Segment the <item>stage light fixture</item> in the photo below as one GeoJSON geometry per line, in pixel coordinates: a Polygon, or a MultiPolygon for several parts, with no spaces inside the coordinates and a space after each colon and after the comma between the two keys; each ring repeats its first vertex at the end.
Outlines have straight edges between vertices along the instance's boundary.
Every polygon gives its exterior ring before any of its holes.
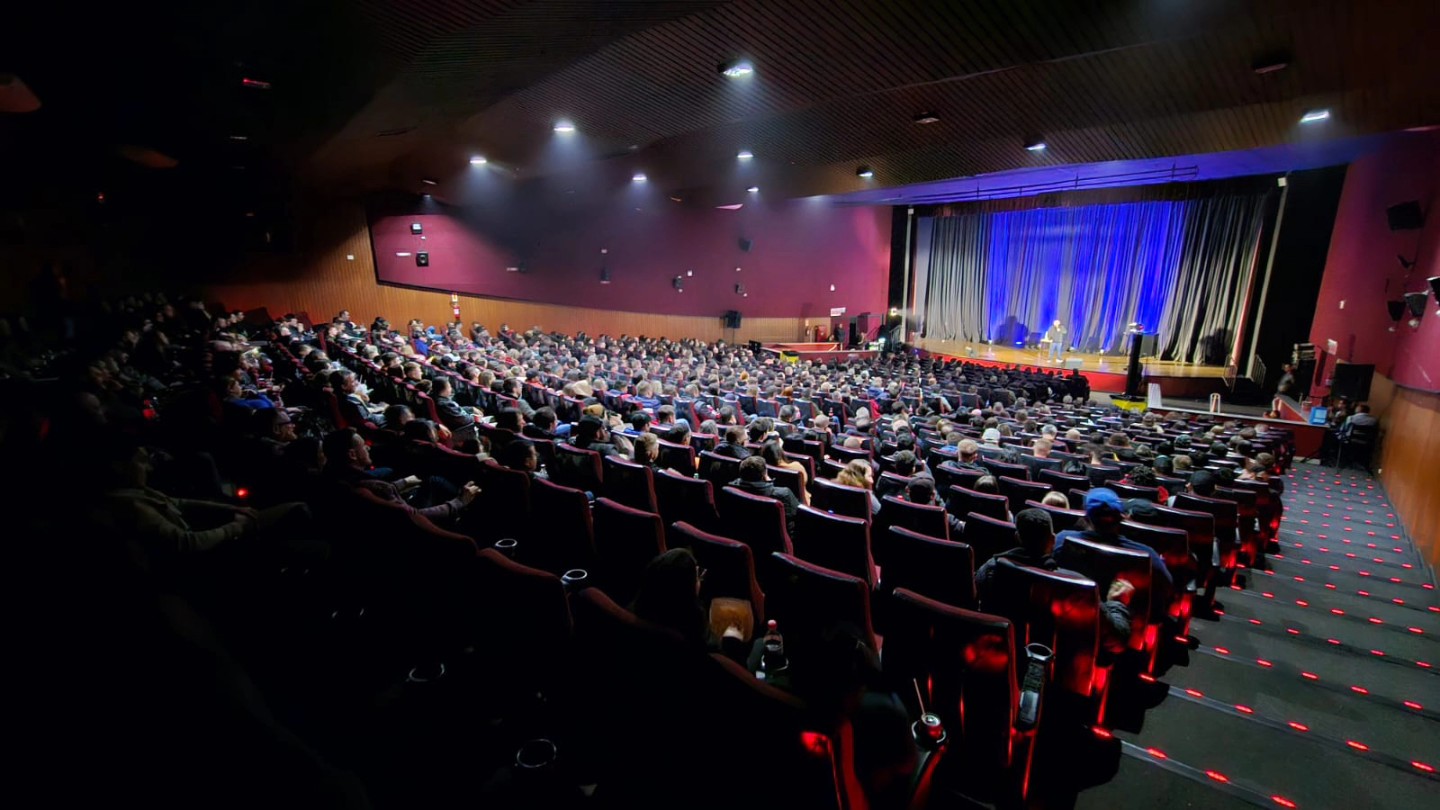
{"type": "Polygon", "coordinates": [[[1043,139],[1038,136],[1027,137],[1024,143],[1024,147],[1027,151],[1038,152],[1045,150],[1047,146],[1043,139]]]}
{"type": "Polygon", "coordinates": [[[474,156],[469,159],[469,163],[476,166],[488,164],[488,160],[482,156],[474,156]]]}
{"type": "Polygon", "coordinates": [[[748,150],[741,150],[737,155],[737,160],[747,161],[753,159],[754,156],[752,152],[748,150]]]}
{"type": "Polygon", "coordinates": [[[932,112],[927,111],[916,114],[912,119],[914,123],[921,125],[927,125],[939,122],[940,118],[932,112]]]}
{"type": "Polygon", "coordinates": [[[422,178],[421,182],[429,186],[436,186],[439,184],[436,180],[428,178],[422,178]]]}
{"type": "Polygon", "coordinates": [[[1326,120],[1331,116],[1330,110],[1326,109],[1316,109],[1304,113],[1300,119],[1300,123],[1305,124],[1315,123],[1326,120]]]}
{"type": "Polygon", "coordinates": [[[1437,306],[1440,306],[1440,276],[1433,276],[1426,279],[1432,293],[1437,299],[1437,306]]]}
{"type": "Polygon", "coordinates": [[[857,176],[864,179],[871,179],[874,175],[873,169],[868,166],[860,166],[856,171],[857,176]]]}
{"type": "Polygon", "coordinates": [[[248,141],[248,136],[240,134],[233,134],[229,136],[229,140],[240,142],[248,141]]]}
{"type": "Polygon", "coordinates": [[[738,78],[751,75],[755,71],[753,66],[748,60],[733,60],[720,64],[718,67],[719,72],[723,75],[730,78],[738,78]]]}
{"type": "Polygon", "coordinates": [[[1423,315],[1426,301],[1428,297],[1428,293],[1424,292],[1413,292],[1404,294],[1405,305],[1413,317],[1418,318],[1423,315]]]}
{"type": "Polygon", "coordinates": [[[644,173],[636,172],[632,177],[632,182],[634,183],[641,184],[647,182],[648,178],[644,173]]]}
{"type": "Polygon", "coordinates": [[[571,122],[564,120],[554,123],[553,132],[565,134],[574,133],[576,129],[575,125],[571,122]]]}
{"type": "Polygon", "coordinates": [[[758,186],[751,186],[747,188],[747,192],[752,193],[758,193],[760,189],[758,186]]]}
{"type": "Polygon", "coordinates": [[[607,266],[602,266],[600,273],[600,284],[607,285],[611,283],[610,273],[607,266]]]}

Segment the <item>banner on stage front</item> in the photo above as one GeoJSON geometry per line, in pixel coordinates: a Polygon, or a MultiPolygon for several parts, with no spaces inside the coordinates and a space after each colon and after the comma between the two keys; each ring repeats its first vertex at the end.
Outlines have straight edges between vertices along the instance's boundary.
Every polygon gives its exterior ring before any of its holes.
{"type": "Polygon", "coordinates": [[[1149,383],[1147,394],[1147,407],[1151,409],[1160,409],[1162,406],[1162,401],[1161,388],[1159,383],[1149,383]]]}

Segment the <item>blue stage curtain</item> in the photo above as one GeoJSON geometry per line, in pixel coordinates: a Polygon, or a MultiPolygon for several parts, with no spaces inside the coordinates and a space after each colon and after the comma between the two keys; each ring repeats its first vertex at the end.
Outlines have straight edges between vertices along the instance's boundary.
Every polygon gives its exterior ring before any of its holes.
{"type": "Polygon", "coordinates": [[[1124,352],[1125,327],[1133,321],[1158,334],[1157,348],[1162,359],[1223,363],[1231,352],[1253,278],[1265,207],[1264,194],[1217,196],[1184,201],[1159,201],[958,215],[936,218],[930,230],[923,300],[919,300],[926,338],[1033,346],[1056,318],[1067,326],[1069,346],[1084,352],[1124,352]]]}

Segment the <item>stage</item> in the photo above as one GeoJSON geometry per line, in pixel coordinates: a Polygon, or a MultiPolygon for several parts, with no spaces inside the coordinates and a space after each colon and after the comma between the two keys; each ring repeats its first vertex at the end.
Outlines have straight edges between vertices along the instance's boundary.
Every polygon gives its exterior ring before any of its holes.
{"type": "Polygon", "coordinates": [[[846,349],[835,343],[772,343],[764,344],[763,351],[778,356],[791,355],[797,357],[797,361],[809,361],[819,363],[826,363],[837,360],[843,362],[850,359],[861,360],[868,360],[878,356],[879,352],[870,350],[846,349]]]}
{"type": "MultiPolygon", "coordinates": [[[[1226,367],[1153,360],[1142,360],[1142,372],[1146,383],[1160,383],[1163,396],[1202,399],[1213,393],[1225,393],[1230,390],[1226,367]]],[[[958,341],[929,340],[921,338],[915,345],[933,355],[994,366],[1020,365],[1069,372],[1062,363],[1048,361],[1045,350],[958,341]]],[[[1122,355],[1075,353],[1066,353],[1064,360],[1080,360],[1079,370],[1090,382],[1092,392],[1124,393],[1128,358],[1122,355]]]]}

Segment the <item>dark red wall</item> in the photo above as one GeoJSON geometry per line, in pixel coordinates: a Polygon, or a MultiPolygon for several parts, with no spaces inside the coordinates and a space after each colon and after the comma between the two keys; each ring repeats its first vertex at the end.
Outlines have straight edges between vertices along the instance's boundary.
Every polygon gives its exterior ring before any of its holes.
{"type": "Polygon", "coordinates": [[[699,210],[670,203],[640,209],[618,204],[598,214],[568,213],[544,224],[503,222],[461,209],[418,215],[375,215],[370,218],[379,281],[501,298],[625,311],[717,316],[732,308],[752,317],[826,317],[831,307],[847,307],[849,314],[884,311],[890,258],[890,209],[886,207],[837,207],[819,199],[773,202],[755,201],[738,210],[699,210]],[[416,267],[414,256],[396,257],[396,252],[429,251],[429,267],[416,267]],[[425,238],[410,235],[411,222],[422,223],[425,238]],[[601,266],[609,267],[610,284],[600,284],[601,266]],[[674,290],[672,279],[684,275],[684,292],[674,290]],[[748,297],[735,293],[735,284],[743,284],[748,297]],[[741,239],[750,240],[750,251],[742,250],[741,239]],[[506,272],[523,264],[526,272],[506,272]]]}
{"type": "Polygon", "coordinates": [[[1440,132],[1404,133],[1380,150],[1357,160],[1348,168],[1310,337],[1320,351],[1325,349],[1327,340],[1337,341],[1339,358],[1348,362],[1374,364],[1377,372],[1404,386],[1427,391],[1440,391],[1440,321],[1433,296],[1429,299],[1418,330],[1408,327],[1408,313],[1392,334],[1385,301],[1401,298],[1404,292],[1427,290],[1426,278],[1440,274],[1440,212],[1433,210],[1440,193],[1440,132]],[[1385,209],[1408,200],[1418,200],[1428,217],[1420,231],[1390,231],[1385,209]],[[1418,262],[1407,274],[1398,263],[1396,253],[1418,262]]]}

